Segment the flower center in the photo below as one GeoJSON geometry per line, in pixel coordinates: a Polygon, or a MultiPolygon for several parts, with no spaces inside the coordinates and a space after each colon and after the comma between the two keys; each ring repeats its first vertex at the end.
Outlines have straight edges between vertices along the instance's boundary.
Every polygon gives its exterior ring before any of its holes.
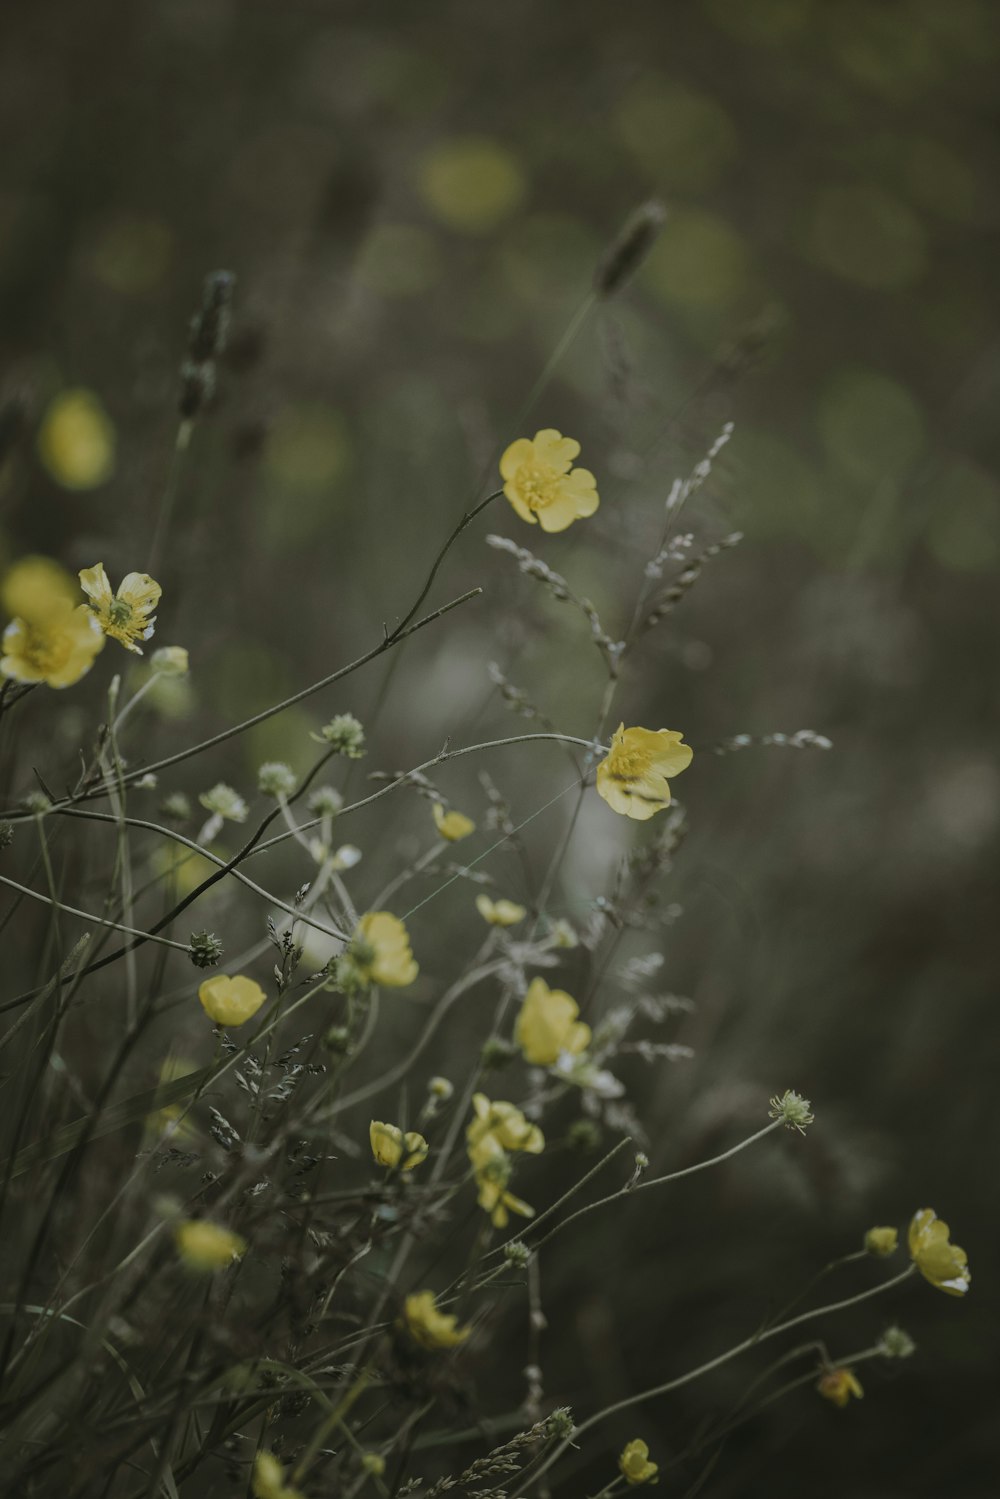
{"type": "Polygon", "coordinates": [[[628,781],[638,779],[648,771],[651,761],[649,754],[641,750],[620,748],[612,751],[609,757],[609,770],[616,779],[628,781]]]}
{"type": "Polygon", "coordinates": [[[49,675],[57,671],[66,664],[72,649],[72,642],[66,632],[52,631],[29,626],[23,649],[24,658],[29,662],[33,669],[44,675],[49,675]]]}
{"type": "Polygon", "coordinates": [[[524,502],[533,512],[552,503],[555,497],[559,476],[551,466],[544,464],[528,464],[521,467],[517,474],[517,486],[524,502]]]}
{"type": "Polygon", "coordinates": [[[132,606],[125,601],[117,597],[112,599],[108,607],[111,623],[119,627],[128,625],[131,621],[132,615],[132,606]]]}

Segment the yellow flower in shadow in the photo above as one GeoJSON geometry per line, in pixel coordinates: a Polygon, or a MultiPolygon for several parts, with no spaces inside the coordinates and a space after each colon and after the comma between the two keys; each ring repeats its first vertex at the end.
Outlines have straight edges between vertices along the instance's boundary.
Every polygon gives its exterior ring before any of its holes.
{"type": "Polygon", "coordinates": [[[863,1398],[863,1388],[854,1373],[845,1366],[828,1370],[822,1375],[816,1387],[821,1396],[840,1408],[844,1408],[852,1397],[859,1399],[863,1398]]]}
{"type": "Polygon", "coordinates": [[[181,1259],[189,1269],[199,1272],[214,1272],[225,1269],[246,1252],[246,1242],[237,1234],[205,1219],[183,1220],[174,1228],[174,1240],[181,1259]]]}
{"type": "Polygon", "coordinates": [[[950,1231],[948,1225],[937,1217],[932,1209],[926,1208],[917,1211],[909,1225],[908,1243],[911,1256],[921,1274],[934,1286],[950,1295],[963,1296],[968,1291],[971,1281],[966,1252],[950,1242],[950,1231]]]}
{"type": "Polygon", "coordinates": [[[574,999],[563,991],[550,989],[543,978],[537,976],[529,986],[515,1025],[515,1038],[526,1060],[535,1065],[547,1066],[553,1064],[563,1052],[575,1055],[585,1051],[591,1040],[591,1027],[577,1020],[579,1007],[574,999]]]}
{"type": "Polygon", "coordinates": [[[102,562],[80,572],[80,583],[90,602],[90,607],[102,630],[133,653],[142,654],[138,641],[148,639],[153,633],[156,618],[152,614],[161,596],[161,586],[146,573],[130,572],[125,577],[114,594],[102,562]]]}
{"type": "Polygon", "coordinates": [[[629,1485],[637,1485],[657,1482],[658,1465],[648,1460],[649,1449],[647,1444],[640,1439],[635,1439],[626,1445],[619,1459],[619,1469],[629,1485]]]}
{"type": "Polygon", "coordinates": [[[634,819],[646,820],[670,804],[671,794],[668,779],[681,773],[691,762],[693,755],[691,748],[683,743],[681,732],[666,730],[651,731],[640,727],[626,728],[621,723],[613,737],[608,755],[597,767],[596,781],[598,793],[614,811],[634,819]]]}
{"type": "Polygon", "coordinates": [[[441,837],[448,842],[455,842],[465,838],[475,831],[475,823],[466,815],[455,810],[446,812],[442,803],[435,803],[433,807],[434,822],[441,837]]]}
{"type": "Polygon", "coordinates": [[[413,1131],[404,1133],[398,1126],[373,1120],[370,1124],[370,1144],[375,1161],[383,1167],[394,1168],[401,1165],[403,1171],[412,1170],[426,1159],[429,1149],[427,1141],[420,1133],[413,1131]]]}
{"type": "Polygon", "coordinates": [[[458,1327],[456,1315],[442,1313],[437,1307],[434,1295],[430,1290],[408,1295],[404,1303],[404,1324],[413,1339],[423,1348],[433,1351],[455,1347],[465,1341],[471,1333],[471,1327],[458,1327]]]}
{"type": "Polygon", "coordinates": [[[500,474],[504,481],[503,491],[520,518],[532,524],[540,523],[544,531],[551,533],[562,532],[578,519],[592,515],[599,506],[595,477],[589,470],[571,467],[580,450],[579,443],[553,429],[544,429],[536,433],[534,439],[520,438],[507,447],[500,460],[500,474]]]}
{"type": "Polygon", "coordinates": [[[115,470],[115,428],[99,398],[91,391],[81,388],[63,391],[52,400],[45,413],[38,435],[38,454],[51,476],[64,488],[75,490],[92,489],[107,481],[115,470]]]}

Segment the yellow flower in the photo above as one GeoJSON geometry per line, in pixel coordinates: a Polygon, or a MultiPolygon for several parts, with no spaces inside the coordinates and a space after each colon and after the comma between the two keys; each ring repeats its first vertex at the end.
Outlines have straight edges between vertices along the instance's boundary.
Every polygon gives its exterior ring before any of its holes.
{"type": "Polygon", "coordinates": [[[619,1459],[619,1468],[629,1485],[638,1485],[657,1481],[658,1465],[648,1460],[649,1447],[642,1439],[635,1439],[627,1444],[619,1459]]]}
{"type": "Polygon", "coordinates": [[[254,1016],[265,1002],[266,996],[262,988],[254,981],[244,976],[217,975],[203,981],[199,987],[198,997],[207,1015],[218,1024],[230,1026],[241,1025],[254,1016]]]}
{"type": "Polygon", "coordinates": [[[375,1161],[382,1166],[392,1168],[399,1166],[402,1159],[402,1171],[412,1170],[426,1159],[429,1147],[425,1138],[419,1132],[403,1132],[398,1126],[373,1120],[370,1125],[370,1144],[375,1161]],[[404,1150],[408,1153],[403,1160],[404,1150]]]}
{"type": "Polygon", "coordinates": [[[537,1155],[544,1147],[544,1137],[539,1127],[529,1122],[520,1110],[508,1102],[492,1101],[477,1093],[472,1100],[475,1118],[466,1130],[467,1152],[475,1174],[479,1205],[490,1214],[494,1226],[502,1228],[508,1223],[508,1210],[526,1217],[532,1217],[535,1210],[507,1190],[513,1167],[507,1153],[520,1151],[537,1155]]]}
{"type": "Polygon", "coordinates": [[[493,1135],[488,1135],[478,1143],[469,1147],[468,1154],[473,1167],[478,1193],[477,1200],[480,1207],[489,1214],[494,1227],[503,1228],[508,1224],[510,1211],[527,1218],[534,1217],[534,1208],[507,1190],[513,1168],[507,1153],[493,1135]]]}
{"type": "Polygon", "coordinates": [[[651,731],[640,727],[626,728],[621,723],[612,740],[608,755],[597,768],[597,791],[612,809],[633,819],[646,820],[669,805],[671,796],[668,778],[680,774],[692,761],[692,748],[682,743],[682,733],[667,730],[651,731]]]}
{"type": "Polygon", "coordinates": [[[916,1211],[909,1228],[908,1241],[911,1256],[921,1274],[933,1285],[951,1295],[962,1296],[968,1291],[971,1281],[965,1250],[949,1242],[949,1225],[938,1219],[932,1209],[926,1208],[916,1211]]]}
{"type": "Polygon", "coordinates": [[[416,979],[419,969],[413,958],[407,931],[402,921],[388,912],[370,912],[360,917],[351,946],[351,958],[356,969],[366,981],[388,987],[406,987],[416,979]]]}
{"type": "Polygon", "coordinates": [[[470,1327],[458,1328],[456,1316],[439,1312],[432,1291],[424,1291],[406,1296],[404,1307],[404,1317],[406,1327],[413,1339],[425,1349],[436,1350],[457,1346],[466,1340],[472,1331],[470,1327]]]}
{"type": "Polygon", "coordinates": [[[526,1060],[532,1064],[546,1066],[553,1064],[563,1051],[575,1055],[586,1050],[591,1038],[591,1027],[577,1020],[579,1008],[576,1002],[567,992],[550,989],[542,977],[536,977],[529,986],[516,1022],[515,1037],[526,1060]]]}
{"type": "Polygon", "coordinates": [[[494,902],[486,894],[481,894],[476,897],[476,909],[487,923],[502,927],[513,925],[523,920],[526,914],[526,908],[514,902],[502,898],[494,902]]]}
{"type": "Polygon", "coordinates": [[[205,1219],[183,1220],[174,1228],[174,1240],[181,1258],[190,1269],[201,1272],[215,1272],[226,1268],[245,1253],[247,1246],[245,1241],[237,1234],[205,1219]]]}
{"type": "Polygon", "coordinates": [[[284,1483],[285,1471],[279,1460],[270,1451],[262,1451],[255,1457],[251,1489],[254,1499],[302,1499],[301,1491],[284,1483]]]}
{"type": "Polygon", "coordinates": [[[161,587],[148,574],[132,572],[127,574],[114,595],[102,562],[80,572],[80,582],[90,601],[90,607],[105,634],[117,640],[133,653],[143,654],[137,641],[147,639],[154,633],[155,617],[150,617],[161,596],[161,587]]]}
{"type": "Polygon", "coordinates": [[[54,479],[65,488],[77,490],[91,489],[105,482],[115,470],[115,428],[99,399],[87,389],[65,390],[54,398],[46,410],[38,435],[38,451],[44,465],[54,479]]]}
{"type": "Polygon", "coordinates": [[[544,429],[536,433],[534,440],[520,438],[507,447],[500,460],[500,472],[504,482],[503,491],[520,518],[532,524],[540,523],[544,531],[551,533],[563,531],[577,519],[592,515],[599,505],[595,476],[584,468],[572,468],[572,461],[580,453],[580,444],[573,439],[563,437],[556,429],[544,429]]]}
{"type": "Polygon", "coordinates": [[[447,841],[452,842],[463,839],[475,831],[475,823],[467,816],[457,811],[446,812],[441,803],[435,803],[433,807],[433,817],[440,836],[447,841]]]}
{"type": "Polygon", "coordinates": [[[31,621],[43,619],[67,606],[75,606],[79,600],[79,590],[75,579],[59,564],[46,556],[28,555],[15,563],[7,570],[0,585],[0,602],[8,615],[31,621]]]}
{"type": "Polygon", "coordinates": [[[829,1370],[822,1375],[816,1387],[821,1396],[841,1408],[845,1407],[852,1396],[858,1399],[863,1398],[863,1389],[854,1373],[848,1368],[842,1367],[829,1370]]]}
{"type": "Polygon", "coordinates": [[[887,1257],[895,1252],[898,1244],[898,1230],[893,1227],[875,1227],[868,1230],[864,1237],[864,1248],[870,1254],[877,1257],[887,1257]]]}
{"type": "Polygon", "coordinates": [[[78,682],[90,669],[96,656],[103,647],[104,638],[99,626],[85,605],[75,607],[65,604],[57,606],[43,617],[13,619],[3,632],[0,671],[3,676],[22,683],[43,682],[54,688],[65,688],[78,682]]]}
{"type": "Polygon", "coordinates": [[[185,676],[189,670],[189,654],[186,648],[178,646],[166,646],[154,651],[151,660],[151,665],[154,672],[162,676],[171,677],[185,676]]]}
{"type": "Polygon", "coordinates": [[[470,1146],[476,1146],[491,1136],[505,1150],[539,1154],[544,1148],[544,1136],[540,1128],[526,1119],[523,1113],[514,1105],[505,1101],[490,1101],[484,1094],[476,1093],[471,1100],[476,1117],[467,1130],[467,1140],[470,1146]]]}

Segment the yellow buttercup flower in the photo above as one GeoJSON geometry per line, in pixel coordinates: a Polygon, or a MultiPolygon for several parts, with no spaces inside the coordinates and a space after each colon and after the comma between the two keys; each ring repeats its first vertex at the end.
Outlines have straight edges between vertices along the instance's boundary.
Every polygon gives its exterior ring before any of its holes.
{"type": "Polygon", "coordinates": [[[183,1220],[174,1228],[174,1239],[179,1255],[188,1268],[200,1272],[215,1272],[226,1268],[246,1252],[246,1242],[237,1234],[205,1219],[183,1220]]]}
{"type": "Polygon", "coordinates": [[[115,471],[115,428],[97,395],[86,389],[70,389],[62,392],[53,399],[46,410],[38,435],[39,456],[52,477],[65,488],[76,490],[91,489],[105,482],[115,471]]]}
{"type": "Polygon", "coordinates": [[[428,1143],[420,1133],[413,1131],[405,1133],[397,1126],[373,1120],[370,1125],[370,1144],[375,1161],[381,1166],[392,1168],[399,1166],[405,1171],[411,1170],[424,1161],[428,1154],[428,1143]]]}
{"type": "Polygon", "coordinates": [[[442,1313],[437,1307],[434,1295],[430,1290],[408,1295],[404,1303],[404,1317],[405,1325],[413,1339],[425,1349],[436,1350],[454,1347],[465,1341],[471,1333],[471,1327],[458,1327],[456,1315],[442,1313]]]}
{"type": "Polygon", "coordinates": [[[105,634],[115,639],[133,653],[142,654],[138,641],[148,639],[153,633],[156,616],[150,617],[161,596],[161,586],[147,574],[132,572],[126,575],[115,594],[112,590],[102,562],[79,573],[80,583],[90,602],[90,607],[105,634]]]}
{"type": "Polygon", "coordinates": [[[846,1367],[830,1369],[822,1375],[816,1387],[821,1396],[841,1408],[847,1405],[852,1396],[858,1399],[863,1398],[863,1388],[854,1373],[846,1367]]]}
{"type": "Polygon", "coordinates": [[[534,1216],[534,1209],[507,1190],[513,1168],[508,1152],[539,1153],[544,1147],[544,1137],[539,1127],[531,1123],[516,1106],[504,1101],[491,1101],[482,1094],[475,1094],[472,1101],[475,1117],[466,1130],[467,1152],[477,1183],[479,1205],[490,1214],[494,1226],[502,1228],[507,1224],[509,1211],[528,1217],[534,1216]]]}
{"type": "Polygon", "coordinates": [[[100,627],[84,604],[77,607],[62,604],[43,617],[13,619],[3,632],[0,671],[4,677],[23,683],[43,683],[54,688],[63,688],[76,684],[89,670],[105,642],[100,627]]]}
{"type": "Polygon", "coordinates": [[[469,1147],[468,1153],[477,1187],[477,1200],[480,1207],[489,1214],[494,1227],[503,1228],[508,1224],[510,1212],[529,1218],[534,1216],[534,1209],[507,1189],[513,1170],[513,1165],[507,1153],[493,1135],[487,1135],[478,1143],[469,1147]]]}
{"type": "Polygon", "coordinates": [[[251,1491],[255,1499],[303,1499],[301,1491],[285,1483],[285,1469],[273,1453],[265,1450],[258,1453],[255,1459],[251,1487],[251,1491]]]}
{"type": "Polygon", "coordinates": [[[413,957],[406,928],[401,920],[388,912],[369,912],[361,917],[356,928],[350,951],[350,958],[355,969],[365,981],[387,987],[404,987],[414,982],[419,970],[413,957]]]}
{"type": "Polygon", "coordinates": [[[635,1439],[626,1445],[619,1459],[619,1468],[629,1485],[636,1485],[657,1482],[658,1464],[649,1461],[649,1447],[642,1439],[635,1439]]]}
{"type": "Polygon", "coordinates": [[[233,976],[217,975],[203,981],[199,987],[198,997],[208,1017],[218,1024],[229,1026],[241,1025],[254,1016],[266,1001],[265,991],[254,981],[242,975],[233,976]]]}
{"type": "Polygon", "coordinates": [[[596,779],[598,792],[613,810],[634,819],[646,820],[670,804],[671,795],[668,779],[681,773],[691,763],[693,752],[682,740],[681,732],[666,730],[651,731],[640,727],[626,728],[621,723],[613,737],[608,755],[597,767],[596,779]]]}
{"type": "Polygon", "coordinates": [[[479,1144],[491,1135],[504,1150],[538,1154],[544,1149],[544,1136],[538,1125],[531,1123],[517,1107],[507,1101],[490,1101],[484,1094],[478,1093],[472,1097],[473,1109],[476,1117],[467,1129],[467,1140],[471,1147],[479,1144]]]}
{"type": "Polygon", "coordinates": [[[864,1237],[864,1248],[870,1254],[877,1257],[887,1257],[895,1252],[898,1245],[898,1230],[893,1227],[873,1227],[867,1231],[864,1237]]]}
{"type": "Polygon", "coordinates": [[[457,811],[446,812],[442,803],[435,803],[433,807],[433,815],[436,827],[441,837],[447,841],[452,842],[458,841],[468,836],[475,831],[475,823],[467,816],[457,811]]]}
{"type": "Polygon", "coordinates": [[[599,505],[595,476],[587,469],[571,467],[580,450],[579,443],[553,429],[544,429],[536,433],[534,439],[520,438],[508,446],[500,459],[500,473],[504,481],[503,492],[519,516],[531,524],[540,523],[543,530],[550,533],[561,532],[578,519],[592,515],[599,505]]]}
{"type": "Polygon", "coordinates": [[[506,899],[501,898],[495,902],[483,893],[476,897],[475,903],[478,912],[487,923],[502,927],[513,925],[523,920],[527,912],[525,907],[506,899]]]}
{"type": "Polygon", "coordinates": [[[951,1295],[962,1296],[968,1291],[971,1281],[966,1252],[950,1242],[948,1225],[937,1217],[932,1209],[926,1208],[917,1211],[910,1224],[908,1242],[911,1256],[921,1274],[933,1285],[951,1295]]]}
{"type": "Polygon", "coordinates": [[[564,1051],[576,1055],[586,1050],[591,1038],[591,1027],[577,1020],[579,1007],[574,999],[563,991],[550,989],[544,979],[536,977],[529,986],[515,1025],[515,1038],[526,1060],[535,1065],[547,1066],[553,1064],[564,1051]]]}
{"type": "Polygon", "coordinates": [[[7,570],[0,584],[0,602],[7,615],[30,621],[46,618],[53,613],[78,604],[80,595],[76,579],[55,560],[39,555],[30,555],[20,559],[7,570]]]}

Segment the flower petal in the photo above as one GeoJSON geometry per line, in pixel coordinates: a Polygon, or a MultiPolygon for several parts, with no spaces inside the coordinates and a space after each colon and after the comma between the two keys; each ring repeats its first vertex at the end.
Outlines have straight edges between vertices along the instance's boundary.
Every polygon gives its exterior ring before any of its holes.
{"type": "Polygon", "coordinates": [[[507,480],[513,479],[519,468],[532,460],[534,450],[532,442],[526,438],[521,438],[516,440],[507,447],[500,459],[499,468],[501,477],[507,480]]]}

